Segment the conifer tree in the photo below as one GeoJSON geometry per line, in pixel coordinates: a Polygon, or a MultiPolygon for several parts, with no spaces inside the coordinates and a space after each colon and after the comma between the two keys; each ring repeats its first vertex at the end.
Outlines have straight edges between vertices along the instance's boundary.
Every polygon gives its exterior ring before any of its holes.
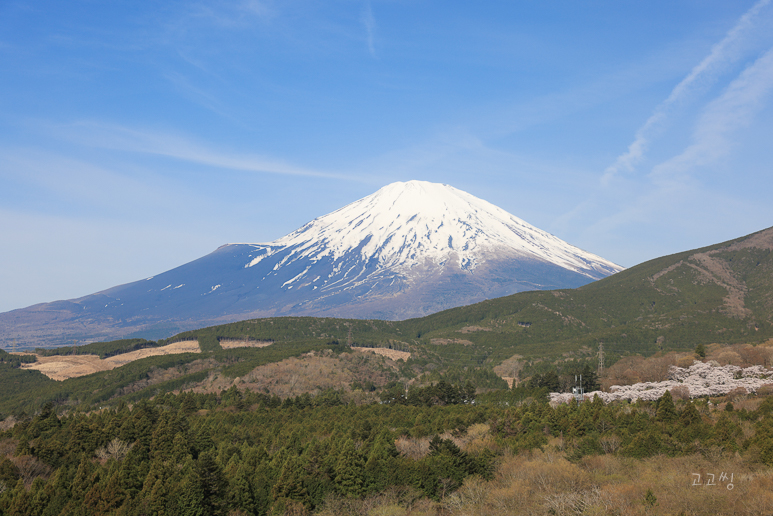
{"type": "Polygon", "coordinates": [[[228,484],[219,465],[216,461],[213,451],[206,451],[200,455],[195,464],[193,469],[194,479],[197,483],[202,496],[202,504],[207,514],[212,515],[226,514],[226,500],[228,484]]]}
{"type": "Polygon", "coordinates": [[[172,447],[168,459],[177,464],[184,463],[188,458],[192,458],[191,451],[191,447],[189,441],[182,433],[178,432],[174,437],[172,443],[172,447]]]}
{"type": "Polygon", "coordinates": [[[15,487],[9,496],[10,502],[6,511],[5,514],[12,515],[26,516],[32,514],[31,497],[25,487],[23,479],[19,479],[17,482],[15,487]]]}
{"type": "Polygon", "coordinates": [[[677,420],[678,416],[676,410],[670,391],[666,390],[665,392],[658,401],[656,416],[656,420],[664,423],[669,424],[677,420]]]}
{"type": "Polygon", "coordinates": [[[127,497],[134,498],[140,492],[149,471],[150,460],[147,450],[138,442],[134,444],[125,458],[121,463],[122,476],[120,477],[122,482],[121,485],[127,497]]]}
{"type": "Polygon", "coordinates": [[[150,495],[147,501],[147,505],[149,512],[155,516],[164,516],[169,513],[167,509],[168,501],[168,491],[162,478],[158,478],[150,492],[150,495]]]}
{"type": "Polygon", "coordinates": [[[183,478],[178,491],[178,495],[175,499],[175,508],[174,513],[181,516],[207,516],[203,501],[203,494],[201,490],[196,477],[191,468],[183,478]]]}
{"type": "Polygon", "coordinates": [[[711,442],[726,449],[734,450],[737,449],[737,444],[734,436],[741,431],[729,418],[726,413],[722,413],[713,429],[711,442]]]}
{"type": "Polygon", "coordinates": [[[71,480],[69,467],[63,466],[58,469],[45,485],[45,490],[47,502],[45,507],[40,514],[42,516],[58,516],[65,513],[64,508],[69,501],[71,480]]]}
{"type": "Polygon", "coordinates": [[[299,457],[294,455],[288,455],[286,460],[282,466],[277,479],[271,491],[272,495],[275,500],[283,498],[296,500],[302,502],[306,500],[307,495],[307,491],[303,481],[304,475],[303,465],[299,457]]]}
{"type": "Polygon", "coordinates": [[[102,488],[101,499],[96,512],[99,514],[108,514],[121,506],[125,499],[125,494],[121,487],[120,470],[116,470],[112,474],[102,488]]]}
{"type": "Polygon", "coordinates": [[[14,463],[3,455],[0,459],[0,481],[6,486],[14,486],[19,477],[18,469],[14,463]]]}
{"type": "Polygon", "coordinates": [[[702,437],[707,428],[703,423],[703,420],[694,403],[688,402],[679,415],[679,424],[681,428],[675,435],[681,442],[690,443],[702,437]]]}
{"type": "Polygon", "coordinates": [[[240,467],[230,484],[229,489],[229,504],[231,509],[238,510],[250,515],[256,514],[256,506],[253,494],[253,489],[250,480],[250,474],[246,467],[240,467]]]}
{"type": "Polygon", "coordinates": [[[92,478],[93,470],[92,462],[84,455],[82,457],[75,474],[73,480],[71,492],[72,492],[72,500],[78,503],[83,500],[83,499],[90,488],[90,479],[92,478]]]}
{"type": "Polygon", "coordinates": [[[362,475],[362,471],[363,467],[362,460],[355,448],[354,443],[351,439],[347,439],[344,443],[343,447],[339,454],[335,469],[335,476],[334,480],[338,490],[344,496],[356,498],[363,494],[362,475]]]}
{"type": "Polygon", "coordinates": [[[393,460],[398,454],[390,433],[386,431],[382,431],[376,438],[364,466],[363,477],[364,481],[363,486],[364,490],[368,492],[381,492],[391,483],[392,477],[391,473],[393,460]]]}
{"type": "Polygon", "coordinates": [[[30,491],[30,514],[36,515],[42,515],[43,512],[50,503],[49,494],[45,489],[45,483],[40,476],[33,481],[30,491]]]}

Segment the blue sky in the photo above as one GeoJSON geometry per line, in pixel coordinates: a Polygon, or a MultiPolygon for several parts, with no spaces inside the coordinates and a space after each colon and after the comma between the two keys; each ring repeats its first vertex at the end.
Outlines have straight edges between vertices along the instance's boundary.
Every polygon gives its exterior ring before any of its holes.
{"type": "Polygon", "coordinates": [[[128,2],[4,0],[0,8],[0,311],[80,296],[167,270],[204,255],[226,242],[267,242],[394,181],[417,179],[447,183],[489,201],[575,245],[628,267],[659,256],[735,238],[773,225],[773,4],[769,1],[453,1],[313,1],[128,2]]]}

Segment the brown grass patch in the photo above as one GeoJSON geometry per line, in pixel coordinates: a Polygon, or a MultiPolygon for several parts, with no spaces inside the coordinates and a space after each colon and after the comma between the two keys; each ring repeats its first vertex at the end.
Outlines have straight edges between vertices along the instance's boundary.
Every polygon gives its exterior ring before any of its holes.
{"type": "Polygon", "coordinates": [[[401,360],[406,361],[410,358],[411,354],[410,352],[402,351],[386,348],[378,348],[356,347],[352,347],[353,350],[363,352],[371,352],[388,358],[392,360],[401,360]]]}
{"type": "Polygon", "coordinates": [[[276,395],[282,398],[293,397],[306,393],[314,396],[328,389],[341,390],[345,392],[345,401],[353,401],[357,404],[375,402],[378,398],[375,392],[352,391],[351,385],[356,382],[371,382],[377,387],[382,387],[395,378],[400,366],[385,357],[374,353],[342,353],[336,356],[330,350],[323,350],[259,366],[241,377],[233,379],[216,372],[193,388],[194,392],[218,392],[238,384],[239,389],[276,395]]]}
{"type": "Polygon", "coordinates": [[[548,513],[562,515],[588,514],[599,515],[677,515],[747,515],[770,514],[773,509],[773,471],[766,467],[751,464],[736,456],[727,456],[713,462],[699,455],[672,458],[660,456],[645,460],[639,460],[609,455],[584,457],[578,464],[569,463],[562,455],[551,452],[549,446],[545,452],[536,451],[504,456],[499,463],[493,479],[487,482],[477,477],[469,477],[457,492],[446,496],[443,502],[448,515],[508,516],[513,514],[540,515],[548,513]],[[649,489],[657,500],[650,504],[644,499],[649,489]],[[732,475],[732,488],[728,487],[732,475]]]}
{"type": "Polygon", "coordinates": [[[471,333],[481,331],[493,331],[492,328],[477,326],[466,326],[457,331],[460,333],[471,333]]]}
{"type": "Polygon", "coordinates": [[[220,346],[224,349],[229,349],[249,347],[252,348],[261,348],[269,346],[275,342],[273,341],[242,340],[227,340],[219,340],[220,346]]]}
{"type": "Polygon", "coordinates": [[[190,340],[177,342],[161,347],[143,349],[103,359],[95,355],[68,355],[44,357],[37,355],[37,362],[29,364],[23,364],[21,368],[37,370],[54,380],[61,381],[90,374],[101,371],[111,370],[137,360],[153,356],[187,353],[201,353],[198,341],[190,340]]]}
{"type": "Polygon", "coordinates": [[[430,344],[437,345],[460,344],[467,346],[474,345],[471,341],[463,339],[455,339],[435,338],[430,339],[430,344]]]}

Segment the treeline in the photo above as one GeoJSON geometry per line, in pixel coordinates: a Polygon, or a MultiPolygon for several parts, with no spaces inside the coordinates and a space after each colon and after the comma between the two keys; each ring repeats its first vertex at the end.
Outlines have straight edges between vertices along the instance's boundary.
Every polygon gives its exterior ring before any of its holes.
{"type": "Polygon", "coordinates": [[[34,351],[39,355],[44,356],[79,355],[84,354],[98,355],[102,359],[146,348],[156,347],[160,345],[158,342],[141,339],[121,339],[121,340],[102,342],[96,342],[79,346],[68,346],[50,349],[38,348],[34,351]]]}
{"type": "Polygon", "coordinates": [[[401,333],[399,324],[390,321],[299,317],[280,317],[276,318],[254,319],[183,332],[165,341],[168,343],[181,340],[198,340],[204,352],[220,349],[218,342],[223,339],[250,340],[258,340],[278,342],[309,341],[325,342],[334,341],[345,343],[351,342],[351,346],[376,347],[396,347],[401,333]]]}
{"type": "Polygon", "coordinates": [[[416,380],[420,383],[435,382],[444,381],[448,383],[459,385],[469,382],[476,386],[479,389],[508,389],[507,383],[490,368],[483,368],[452,366],[441,372],[436,370],[426,373],[416,380]]]}
{"type": "Polygon", "coordinates": [[[437,383],[423,387],[411,385],[407,390],[400,382],[391,382],[379,393],[382,403],[390,405],[404,405],[429,407],[439,405],[473,404],[475,400],[476,387],[469,381],[464,385],[454,385],[442,380],[437,383]]]}
{"type": "Polygon", "coordinates": [[[600,390],[600,386],[597,373],[587,362],[582,368],[569,369],[566,373],[559,374],[556,369],[552,368],[541,374],[534,374],[529,380],[527,387],[533,389],[545,389],[549,392],[572,392],[572,387],[582,387],[584,392],[588,393],[593,391],[600,390]]]}
{"type": "Polygon", "coordinates": [[[18,368],[24,363],[33,363],[36,361],[36,357],[29,355],[16,355],[8,353],[0,349],[0,367],[4,366],[12,368],[18,368]]]}

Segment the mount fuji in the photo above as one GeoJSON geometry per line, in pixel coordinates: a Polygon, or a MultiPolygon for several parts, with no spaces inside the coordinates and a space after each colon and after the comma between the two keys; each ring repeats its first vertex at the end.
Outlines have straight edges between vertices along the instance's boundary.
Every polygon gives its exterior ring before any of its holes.
{"type": "Polygon", "coordinates": [[[121,285],[78,299],[42,304],[0,314],[0,326],[5,346],[13,337],[28,345],[54,345],[75,340],[98,340],[135,334],[157,339],[190,328],[249,318],[286,315],[304,315],[388,319],[401,319],[421,316],[449,308],[527,290],[574,288],[623,270],[618,265],[566,243],[487,202],[448,185],[417,181],[392,183],[366,197],[312,221],[288,235],[268,243],[237,243],[224,245],[207,256],[150,278],[121,285]]]}

